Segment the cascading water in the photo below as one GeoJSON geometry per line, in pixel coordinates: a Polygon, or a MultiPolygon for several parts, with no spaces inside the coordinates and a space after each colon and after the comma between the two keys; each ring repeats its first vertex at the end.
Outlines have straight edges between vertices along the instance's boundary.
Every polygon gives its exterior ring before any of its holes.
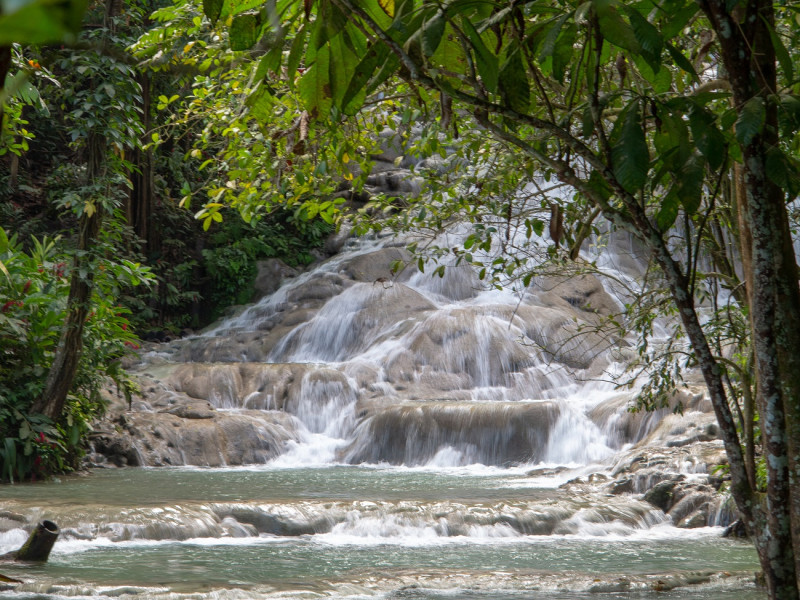
{"type": "MultiPolygon", "coordinates": [[[[140,372],[146,394],[130,412],[119,409],[111,432],[95,436],[97,449],[116,462],[174,468],[98,470],[91,477],[0,488],[0,553],[18,547],[32,523],[45,517],[58,523],[63,533],[47,565],[0,569],[27,582],[7,592],[10,598],[235,598],[304,599],[587,598],[598,592],[683,599],[690,584],[694,598],[720,599],[734,591],[739,598],[761,598],[746,574],[756,568],[755,554],[747,543],[720,539],[722,510],[705,466],[720,463],[722,452],[701,395],[685,395],[685,418],[625,413],[630,396],[604,381],[620,369],[615,356],[627,343],[602,330],[602,317],[619,304],[595,277],[537,279],[524,294],[481,289],[474,273],[460,266],[435,279],[411,269],[394,277],[391,262],[409,258],[402,249],[367,240],[289,282],[272,295],[201,335],[153,349],[143,360],[140,372]],[[652,493],[661,485],[669,502],[652,493]]],[[[626,267],[615,279],[631,278],[632,260],[618,258],[626,267]]]]}

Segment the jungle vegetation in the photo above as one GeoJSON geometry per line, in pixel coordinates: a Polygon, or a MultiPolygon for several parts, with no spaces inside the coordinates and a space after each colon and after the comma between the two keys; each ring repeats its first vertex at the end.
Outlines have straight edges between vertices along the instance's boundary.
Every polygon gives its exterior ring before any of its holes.
{"type": "MultiPolygon", "coordinates": [[[[377,229],[437,233],[456,219],[466,223],[471,233],[455,246],[416,243],[420,266],[441,275],[451,260],[473,263],[487,284],[527,286],[541,267],[541,240],[549,240],[545,259],[586,269],[578,253],[584,240],[609,228],[633,235],[652,261],[652,270],[625,320],[610,324],[640,332],[639,362],[651,377],[639,401],[645,408],[661,405],[689,366],[703,373],[730,463],[730,492],[758,551],[770,598],[797,598],[800,555],[800,297],[793,233],[798,187],[800,9],[791,3],[762,0],[213,0],[180,0],[155,6],[116,2],[90,7],[84,22],[80,3],[33,0],[0,15],[6,180],[12,195],[35,180],[20,183],[20,164],[38,164],[27,119],[59,119],[68,146],[83,158],[47,206],[71,216],[71,266],[59,275],[64,316],[51,316],[49,374],[21,405],[18,431],[44,431],[31,418],[65,423],[64,375],[81,369],[58,359],[62,346],[90,345],[90,301],[109,285],[114,305],[130,284],[160,277],[153,262],[154,222],[183,221],[183,206],[209,231],[240,218],[249,227],[288,218],[303,233],[314,223],[352,226],[357,234],[377,229]],[[406,154],[429,159],[419,171],[426,187],[418,197],[363,196],[374,159],[387,129],[401,136],[406,154]],[[650,348],[646,335],[656,314],[673,315],[688,350],[650,348]],[[155,201],[156,180],[173,200],[168,208],[155,201]],[[88,267],[89,261],[114,260],[102,270],[88,267]],[[147,262],[130,259],[142,244],[147,262]],[[35,31],[22,24],[41,21],[35,31]]],[[[0,325],[10,328],[28,293],[56,289],[17,265],[45,266],[6,231],[0,261],[13,293],[0,325]]],[[[12,356],[24,364],[37,341],[12,356]]],[[[25,332],[30,324],[18,319],[13,326],[25,332]]],[[[0,335],[5,350],[14,334],[0,335]]]]}

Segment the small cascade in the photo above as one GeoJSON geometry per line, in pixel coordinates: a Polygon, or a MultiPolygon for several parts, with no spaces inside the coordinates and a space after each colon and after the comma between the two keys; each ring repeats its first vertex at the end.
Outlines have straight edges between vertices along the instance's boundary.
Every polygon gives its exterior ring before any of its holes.
{"type": "Polygon", "coordinates": [[[443,466],[460,466],[474,464],[506,466],[540,462],[552,427],[558,416],[557,406],[551,402],[478,403],[468,402],[427,402],[392,406],[364,420],[357,428],[354,441],[345,451],[345,461],[351,463],[384,463],[413,466],[434,463],[443,466]]]}

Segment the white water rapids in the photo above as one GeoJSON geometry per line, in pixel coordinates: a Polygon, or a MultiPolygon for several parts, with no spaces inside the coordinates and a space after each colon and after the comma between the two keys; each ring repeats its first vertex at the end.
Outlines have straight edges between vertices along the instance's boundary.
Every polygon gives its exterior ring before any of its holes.
{"type": "MultiPolygon", "coordinates": [[[[591,276],[536,278],[525,293],[484,289],[469,266],[452,266],[440,280],[410,268],[396,277],[388,270],[394,260],[410,258],[401,248],[363,240],[200,336],[153,348],[140,367],[145,394],[130,411],[119,409],[105,452],[123,463],[160,467],[97,470],[87,477],[0,488],[0,553],[17,549],[34,523],[45,518],[57,522],[63,532],[47,565],[7,565],[0,572],[26,581],[5,591],[8,598],[307,599],[475,599],[694,598],[762,598],[749,577],[757,562],[748,543],[721,538],[721,523],[730,516],[708,483],[707,464],[722,453],[700,395],[687,392],[685,417],[627,413],[631,392],[614,388],[629,342],[604,327],[604,318],[621,308],[620,292],[591,276]],[[696,486],[668,512],[643,499],[641,494],[660,481],[696,486]]],[[[636,257],[610,252],[603,265],[616,281],[629,280],[636,257]]]]}

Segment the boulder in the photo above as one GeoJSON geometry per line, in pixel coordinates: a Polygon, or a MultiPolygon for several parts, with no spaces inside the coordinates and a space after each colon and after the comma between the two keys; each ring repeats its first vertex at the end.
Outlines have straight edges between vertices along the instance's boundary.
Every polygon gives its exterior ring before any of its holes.
{"type": "Polygon", "coordinates": [[[254,290],[252,301],[255,302],[273,293],[281,286],[285,279],[294,277],[298,275],[299,271],[287,265],[282,261],[276,258],[272,258],[256,262],[257,272],[253,286],[254,290]]]}

